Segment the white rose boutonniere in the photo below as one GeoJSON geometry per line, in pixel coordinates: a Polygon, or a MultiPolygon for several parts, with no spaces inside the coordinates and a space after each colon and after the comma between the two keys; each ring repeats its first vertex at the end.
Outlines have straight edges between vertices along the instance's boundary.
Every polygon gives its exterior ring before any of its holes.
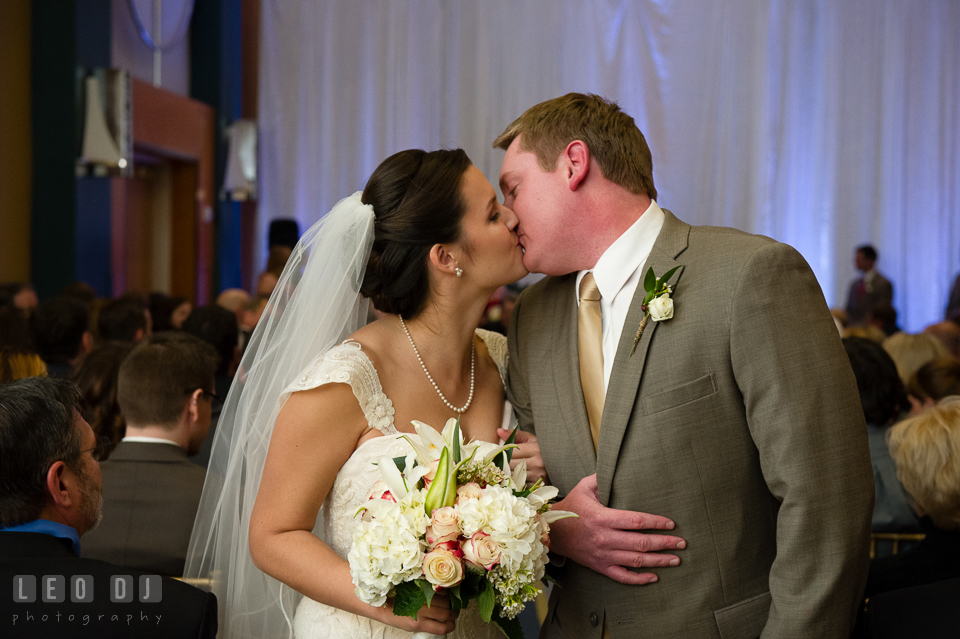
{"type": "Polygon", "coordinates": [[[667,284],[670,278],[681,266],[677,266],[670,270],[661,277],[657,278],[651,266],[644,279],[644,288],[646,292],[641,308],[644,313],[635,336],[631,356],[634,354],[644,329],[649,319],[658,322],[671,319],[674,315],[674,303],[671,297],[674,288],[667,284]]]}

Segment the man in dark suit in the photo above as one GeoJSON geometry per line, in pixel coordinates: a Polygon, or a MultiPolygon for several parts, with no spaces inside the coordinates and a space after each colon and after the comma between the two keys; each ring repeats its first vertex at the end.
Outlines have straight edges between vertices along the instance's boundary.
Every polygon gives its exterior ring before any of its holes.
{"type": "Polygon", "coordinates": [[[126,435],[103,466],[104,521],[85,541],[86,556],[106,560],[119,565],[169,576],[181,576],[206,473],[205,469],[190,462],[188,456],[195,453],[205,439],[210,426],[212,405],[216,395],[212,390],[218,358],[214,348],[199,338],[180,332],[161,332],[146,338],[132,350],[121,366],[118,378],[118,402],[127,422],[126,435]]]}
{"type": "Polygon", "coordinates": [[[877,271],[875,267],[878,256],[876,249],[870,244],[857,247],[855,251],[854,262],[856,268],[862,273],[861,277],[851,283],[846,309],[850,325],[862,325],[867,323],[869,312],[875,308],[881,308],[892,307],[892,299],[893,295],[891,282],[877,271]]]}
{"type": "Polygon", "coordinates": [[[48,299],[36,307],[30,318],[30,329],[36,350],[47,365],[50,376],[67,377],[81,357],[92,349],[94,341],[89,329],[89,314],[85,305],[75,299],[65,296],[59,296],[48,299]]]}
{"type": "Polygon", "coordinates": [[[873,485],[864,419],[854,378],[814,273],[794,248],[732,229],[690,226],[657,205],[650,151],[634,120],[600,97],[571,94],[533,106],[494,142],[506,151],[500,178],[505,203],[520,219],[517,231],[528,269],[550,275],[520,294],[509,326],[509,396],[524,430],[534,430],[550,481],[566,496],[556,506],[580,515],[552,523],[551,552],[567,558],[553,593],[541,637],[711,639],[769,637],[849,637],[866,572],[873,485]]]}
{"type": "Polygon", "coordinates": [[[0,385],[0,582],[7,591],[0,596],[0,637],[99,637],[216,637],[217,607],[215,596],[180,582],[82,557],[80,538],[97,525],[102,509],[101,477],[98,459],[103,448],[96,445],[94,432],[78,413],[79,391],[70,381],[36,376],[0,385]]]}

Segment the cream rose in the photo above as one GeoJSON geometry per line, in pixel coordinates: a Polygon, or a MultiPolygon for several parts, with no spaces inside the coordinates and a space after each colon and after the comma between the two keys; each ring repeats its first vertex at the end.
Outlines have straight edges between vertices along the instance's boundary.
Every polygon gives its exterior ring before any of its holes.
{"type": "Polygon", "coordinates": [[[649,301],[648,308],[652,320],[656,322],[672,319],[674,312],[673,301],[667,294],[649,301]]]}
{"type": "Polygon", "coordinates": [[[441,587],[449,588],[455,586],[463,580],[463,565],[460,559],[452,552],[442,549],[435,549],[424,556],[422,567],[424,577],[433,585],[435,590],[441,587]]]}
{"type": "Polygon", "coordinates": [[[495,566],[500,562],[501,550],[501,546],[487,534],[483,532],[476,532],[471,538],[462,543],[462,548],[465,560],[475,568],[485,570],[489,570],[495,566]]]}
{"type": "Polygon", "coordinates": [[[451,506],[434,509],[432,515],[431,524],[426,533],[428,542],[431,548],[439,544],[457,539],[462,532],[458,523],[458,514],[456,509],[451,506]]]}
{"type": "Polygon", "coordinates": [[[480,499],[483,495],[483,491],[479,484],[475,482],[470,482],[458,487],[456,502],[459,506],[463,501],[470,499],[480,499]]]}

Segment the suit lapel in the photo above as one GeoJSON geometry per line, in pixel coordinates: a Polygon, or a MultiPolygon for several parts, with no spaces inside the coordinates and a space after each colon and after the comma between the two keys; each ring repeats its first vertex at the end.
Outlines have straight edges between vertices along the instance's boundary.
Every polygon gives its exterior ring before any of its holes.
{"type": "MultiPolygon", "coordinates": [[[[642,279],[651,266],[658,277],[675,267],[680,267],[671,279],[671,284],[676,284],[685,270],[675,259],[687,246],[690,226],[678,220],[668,211],[664,210],[665,217],[663,226],[649,257],[641,270],[641,276],[622,331],[605,398],[596,464],[599,498],[600,502],[607,506],[621,446],[634,407],[649,347],[660,323],[648,321],[635,351],[631,357],[635,334],[644,314],[641,307],[645,292],[642,279]]],[[[581,389],[580,394],[581,407],[583,403],[581,389]]]]}
{"type": "Polygon", "coordinates": [[[559,337],[551,349],[553,364],[550,368],[554,376],[553,386],[556,391],[558,404],[570,443],[578,452],[585,476],[596,472],[596,456],[592,440],[580,381],[577,330],[577,309],[574,293],[576,279],[575,275],[571,275],[563,285],[564,293],[555,297],[555,307],[552,316],[557,323],[556,330],[549,333],[559,337]]]}

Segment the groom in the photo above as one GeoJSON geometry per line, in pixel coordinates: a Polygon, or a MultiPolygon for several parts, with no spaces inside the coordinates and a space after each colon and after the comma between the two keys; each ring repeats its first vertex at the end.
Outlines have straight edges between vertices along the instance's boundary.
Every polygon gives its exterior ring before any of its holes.
{"type": "Polygon", "coordinates": [[[816,279],[802,257],[789,246],[731,229],[689,226],[657,205],[650,152],[633,119],[599,96],[570,94],[531,107],[499,136],[493,146],[507,150],[499,180],[506,203],[519,217],[518,233],[528,270],[550,275],[520,295],[511,318],[509,395],[524,430],[535,432],[550,481],[567,497],[556,507],[580,514],[552,525],[551,551],[566,558],[547,612],[542,637],[674,637],[679,638],[848,637],[864,585],[874,490],[864,421],[855,381],[816,279]],[[649,268],[657,278],[673,273],[658,289],[660,297],[643,306],[649,268]]]}

